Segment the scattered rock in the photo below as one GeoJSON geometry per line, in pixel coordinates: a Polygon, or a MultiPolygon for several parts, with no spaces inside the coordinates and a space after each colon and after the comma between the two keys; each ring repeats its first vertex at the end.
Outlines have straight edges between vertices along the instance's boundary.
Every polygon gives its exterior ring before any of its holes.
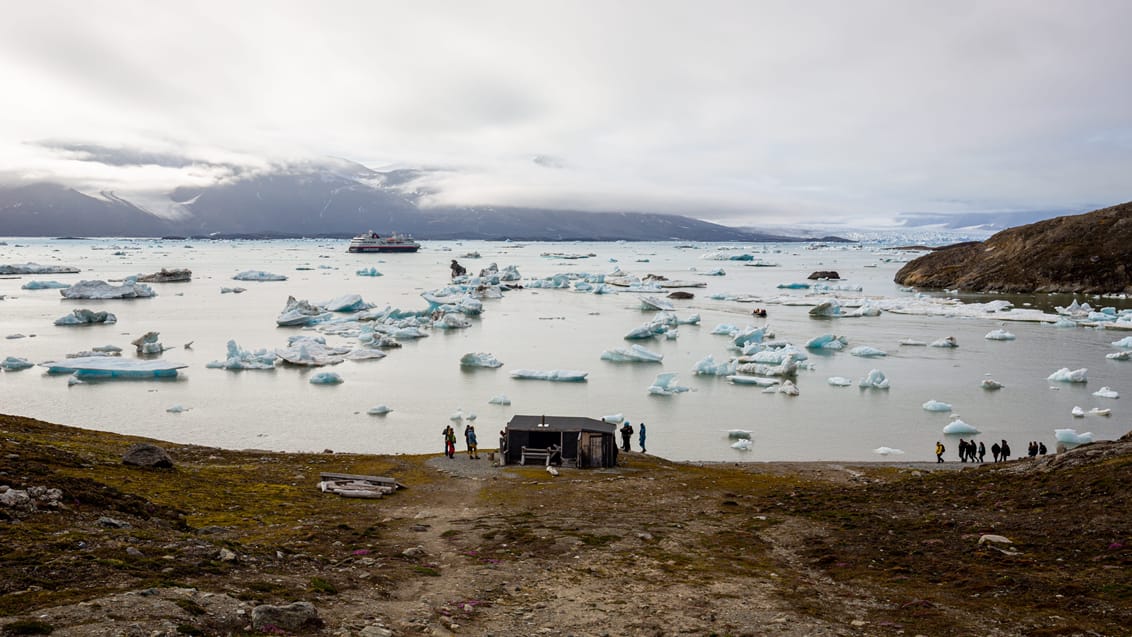
{"type": "Polygon", "coordinates": [[[128,522],[122,521],[111,517],[103,516],[96,521],[99,525],[111,528],[116,528],[120,529],[129,528],[132,526],[128,522]]]}
{"type": "Polygon", "coordinates": [[[173,468],[173,462],[164,449],[149,443],[140,443],[131,447],[127,450],[122,459],[123,464],[142,467],[161,468],[173,468]]]}
{"type": "Polygon", "coordinates": [[[279,630],[290,632],[301,632],[312,631],[322,627],[324,622],[319,618],[316,608],[310,602],[295,602],[285,606],[264,605],[256,606],[252,611],[252,626],[254,630],[265,632],[275,632],[279,630]]]}
{"type": "Polygon", "coordinates": [[[419,546],[408,548],[402,551],[402,556],[412,559],[416,559],[425,556],[427,553],[423,547],[419,546]]]}

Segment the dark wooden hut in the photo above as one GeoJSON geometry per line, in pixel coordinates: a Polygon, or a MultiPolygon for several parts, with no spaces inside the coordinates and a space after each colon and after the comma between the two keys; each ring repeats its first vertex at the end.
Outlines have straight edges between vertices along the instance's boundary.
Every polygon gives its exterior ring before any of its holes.
{"type": "Polygon", "coordinates": [[[596,467],[613,467],[616,463],[617,447],[615,437],[616,425],[600,420],[582,417],[515,415],[506,426],[501,443],[504,464],[543,464],[559,460],[563,463],[581,468],[596,467]]]}

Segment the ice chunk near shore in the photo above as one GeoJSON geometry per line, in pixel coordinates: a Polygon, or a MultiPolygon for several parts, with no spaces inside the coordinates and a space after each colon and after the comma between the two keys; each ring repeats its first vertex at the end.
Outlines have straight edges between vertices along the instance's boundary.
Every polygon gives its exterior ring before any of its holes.
{"type": "Polygon", "coordinates": [[[511,399],[504,394],[500,394],[493,396],[489,399],[488,403],[491,404],[503,406],[511,405],[511,399]]]}
{"type": "Polygon", "coordinates": [[[367,410],[367,415],[384,416],[393,411],[393,409],[388,406],[384,404],[380,404],[367,410]]]}
{"type": "Polygon", "coordinates": [[[528,380],[541,380],[557,382],[584,382],[589,372],[574,370],[541,370],[515,369],[510,374],[512,378],[528,380]]]}
{"type": "Polygon", "coordinates": [[[12,356],[8,356],[0,363],[0,367],[5,371],[18,371],[35,366],[28,359],[12,356]]]}
{"type": "Polygon", "coordinates": [[[1087,432],[1078,434],[1076,430],[1071,428],[1065,428],[1063,429],[1055,429],[1055,439],[1059,442],[1069,444],[1081,444],[1092,443],[1094,440],[1092,432],[1087,432]]]}
{"type": "Polygon", "coordinates": [[[948,336],[934,341],[929,344],[931,347],[944,348],[955,348],[959,346],[954,336],[948,336]]]}
{"type": "Polygon", "coordinates": [[[331,318],[330,313],[324,311],[305,300],[298,300],[293,296],[289,296],[283,310],[276,320],[277,325],[284,327],[312,325],[327,321],[331,318]]]}
{"type": "Polygon", "coordinates": [[[852,385],[852,380],[848,378],[837,376],[827,378],[827,383],[832,386],[843,387],[852,385]]]}
{"type": "Polygon", "coordinates": [[[808,341],[805,346],[806,349],[817,349],[840,350],[844,348],[847,344],[847,339],[843,336],[836,336],[832,334],[825,334],[813,338],[808,341]]]}
{"type": "Polygon", "coordinates": [[[1119,393],[1106,386],[1093,393],[1094,396],[1105,398],[1115,399],[1119,399],[1119,393]]]}
{"type": "Polygon", "coordinates": [[[184,364],[160,360],[123,359],[118,357],[101,356],[64,359],[63,361],[51,361],[38,364],[47,368],[47,374],[74,374],[78,377],[123,378],[161,378],[178,376],[178,370],[189,366],[184,364]]]}
{"type": "Polygon", "coordinates": [[[730,382],[739,385],[751,385],[765,388],[780,384],[779,380],[771,378],[767,378],[743,374],[735,374],[725,377],[730,382]]]}
{"type": "Polygon", "coordinates": [[[212,361],[206,364],[206,368],[234,370],[253,370],[274,369],[277,356],[275,352],[265,349],[253,351],[240,349],[234,339],[227,342],[227,359],[212,361]]]}
{"type": "Polygon", "coordinates": [[[677,372],[666,372],[657,375],[655,379],[648,389],[648,393],[654,395],[672,395],[689,391],[689,388],[676,384],[677,372]]]}
{"type": "Polygon", "coordinates": [[[344,382],[341,376],[335,372],[319,372],[312,375],[309,380],[309,384],[324,385],[334,385],[344,382]]]}
{"type": "Polygon", "coordinates": [[[623,413],[618,413],[616,414],[606,415],[601,418],[601,420],[607,423],[612,424],[619,425],[625,421],[623,413]]]}
{"type": "Polygon", "coordinates": [[[752,441],[749,439],[739,439],[730,445],[731,448],[741,451],[750,451],[753,445],[752,441]]]}
{"type": "Polygon", "coordinates": [[[905,452],[902,450],[885,446],[881,446],[873,450],[873,453],[884,456],[893,455],[903,455],[905,452]]]}
{"type": "Polygon", "coordinates": [[[931,412],[950,412],[953,405],[932,399],[925,402],[922,406],[923,410],[931,412]]]}
{"type": "Polygon", "coordinates": [[[985,335],[985,340],[993,340],[1002,341],[1015,340],[1016,336],[1012,333],[1003,329],[995,329],[985,335]]]}
{"type": "Polygon", "coordinates": [[[54,325],[59,326],[70,326],[100,324],[113,324],[117,322],[117,318],[114,314],[104,311],[94,311],[87,309],[74,309],[72,313],[59,318],[54,321],[54,325]]]}
{"type": "Polygon", "coordinates": [[[603,360],[614,362],[660,363],[663,359],[663,355],[646,349],[640,345],[635,344],[628,348],[618,348],[603,351],[600,357],[603,360]]]}
{"type": "Polygon", "coordinates": [[[45,281],[41,280],[34,280],[24,283],[21,287],[21,289],[28,290],[53,289],[60,289],[69,288],[71,284],[63,283],[58,281],[50,280],[45,281]]]}
{"type": "Polygon", "coordinates": [[[849,353],[854,356],[863,357],[880,357],[887,356],[887,352],[870,346],[857,346],[859,347],[852,348],[849,353]]]}
{"type": "Polygon", "coordinates": [[[1132,349],[1132,336],[1129,336],[1113,342],[1111,344],[1113,347],[1126,348],[1132,349]]]}
{"type": "Polygon", "coordinates": [[[943,428],[942,432],[945,434],[979,434],[980,432],[976,427],[965,422],[957,415],[951,415],[951,422],[943,428]]]}
{"type": "Polygon", "coordinates": [[[996,390],[1004,388],[1006,386],[1001,383],[993,379],[985,379],[980,383],[981,387],[985,390],[996,390]]]}
{"type": "Polygon", "coordinates": [[[1087,383],[1087,368],[1083,368],[1071,371],[1067,368],[1061,368],[1047,377],[1048,381],[1058,382],[1079,383],[1087,383]]]}
{"type": "Polygon", "coordinates": [[[258,281],[262,282],[275,281],[286,281],[288,276],[255,270],[247,270],[239,273],[233,276],[233,280],[246,281],[258,281]]]}
{"type": "Polygon", "coordinates": [[[733,360],[717,363],[712,355],[708,354],[694,365],[692,369],[694,375],[700,375],[728,376],[736,373],[737,367],[737,362],[733,360]]]}
{"type": "Polygon", "coordinates": [[[118,287],[101,280],[86,280],[80,281],[67,288],[60,290],[60,294],[66,299],[118,299],[147,298],[156,296],[156,292],[146,284],[137,283],[134,277],[129,277],[118,287]]]}
{"type": "Polygon", "coordinates": [[[862,388],[873,389],[889,389],[890,385],[889,381],[881,371],[877,369],[872,369],[868,374],[859,381],[858,386],[862,388]]]}
{"type": "Polygon", "coordinates": [[[460,365],[466,367],[498,368],[504,365],[493,354],[480,352],[481,353],[467,353],[460,358],[460,365]]]}

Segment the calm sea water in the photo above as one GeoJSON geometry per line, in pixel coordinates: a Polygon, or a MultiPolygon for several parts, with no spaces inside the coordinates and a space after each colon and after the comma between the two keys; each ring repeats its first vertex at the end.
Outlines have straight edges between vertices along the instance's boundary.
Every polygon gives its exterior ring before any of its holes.
{"type": "MultiPolygon", "coordinates": [[[[473,414],[483,447],[494,447],[495,433],[516,413],[599,417],[620,412],[634,423],[647,422],[649,452],[679,460],[932,460],[935,440],[944,440],[952,460],[959,440],[940,434],[950,416],[924,411],[920,405],[931,398],[953,404],[955,414],[981,430],[980,440],[1008,439],[1016,451],[1035,439],[1054,447],[1054,429],[1069,427],[1109,440],[1132,429],[1124,401],[1091,396],[1105,385],[1132,399],[1132,364],[1104,358],[1124,332],[1084,328],[1062,329],[1036,323],[1007,323],[1016,341],[987,341],[983,335],[1000,326],[999,317],[955,318],[885,313],[876,318],[811,319],[807,307],[772,303],[779,284],[802,281],[814,270],[834,270],[869,297],[910,297],[891,281],[901,259],[871,246],[809,250],[796,244],[731,246],[734,254],[749,252],[780,267],[746,267],[740,262],[702,259],[725,245],[660,243],[567,243],[429,242],[416,254],[348,255],[345,240],[254,241],[62,240],[15,238],[0,247],[0,263],[68,264],[82,269],[80,274],[0,278],[0,335],[25,334],[26,338],[0,340],[0,357],[19,356],[38,363],[109,343],[132,353],[131,339],[155,330],[168,349],[162,358],[189,365],[176,380],[102,381],[68,387],[67,376],[47,376],[41,367],[0,375],[0,411],[89,428],[227,448],[388,453],[440,453],[441,431],[453,413],[473,414]],[[330,368],[344,378],[339,386],[317,386],[307,382],[316,370],[282,367],[269,371],[228,371],[205,368],[207,362],[224,358],[229,338],[245,349],[285,347],[288,336],[305,332],[274,325],[289,295],[315,302],[354,292],[377,306],[425,309],[420,293],[447,285],[452,257],[474,272],[490,263],[516,266],[526,279],[566,272],[609,273],[614,269],[708,283],[690,300],[674,302],[679,317],[700,314],[700,326],[680,326],[678,339],[641,343],[664,356],[663,364],[619,364],[599,360],[603,350],[632,345],[623,335],[656,316],[640,309],[639,294],[592,295],[569,290],[521,289],[485,302],[485,312],[468,330],[440,331],[391,351],[386,359],[344,363],[330,368]],[[709,354],[726,361],[728,338],[710,333],[720,323],[770,325],[778,340],[798,344],[826,332],[847,336],[850,346],[869,345],[888,351],[886,358],[862,359],[847,352],[810,355],[814,369],[799,372],[796,398],[691,373],[694,364],[709,354]],[[192,268],[191,283],[152,284],[159,296],[143,300],[81,301],[63,299],[57,290],[21,290],[27,280],[117,279],[162,268],[192,268]],[[586,370],[590,375],[584,384],[511,379],[509,372],[517,368],[586,370]],[[114,312],[116,325],[55,327],[53,321],[79,307],[114,312]],[[872,368],[882,369],[893,385],[886,391],[830,386],[825,379],[836,375],[858,380],[872,368]],[[691,391],[673,396],[649,396],[647,388],[661,371],[673,371],[691,391]],[[490,352],[505,364],[499,369],[462,369],[458,361],[467,352],[490,352]],[[1060,367],[1089,368],[1087,385],[1049,383],[1047,376],[1060,367]],[[758,296],[770,317],[754,320],[750,304],[708,298],[716,293],[758,296]],[[286,275],[286,282],[238,282],[230,277],[250,268],[286,275]],[[950,335],[957,338],[960,348],[899,347],[901,339],[933,340],[950,335]],[[733,427],[753,431],[752,450],[733,450],[725,432],[733,427]],[[1110,408],[1111,417],[1072,418],[1073,406],[1110,408]],[[990,375],[1007,386],[997,393],[981,390],[979,382],[990,375]],[[366,415],[366,410],[381,403],[395,410],[384,417],[366,415]],[[542,253],[596,254],[576,261],[546,256],[542,253]],[[880,457],[872,450],[886,445],[906,454],[880,457]],[[511,397],[510,407],[487,404],[498,393],[511,397]],[[384,276],[363,278],[356,270],[375,266],[384,276]],[[221,287],[246,287],[243,294],[220,294],[221,287]],[[181,414],[165,411],[176,404],[188,409],[181,414]],[[721,267],[725,276],[702,276],[721,267]],[[462,258],[474,250],[483,258],[462,258]]],[[[1044,297],[1010,299],[1046,308],[1071,299],[1044,297]]],[[[1085,298],[1098,307],[1117,302],[1085,298]]]]}

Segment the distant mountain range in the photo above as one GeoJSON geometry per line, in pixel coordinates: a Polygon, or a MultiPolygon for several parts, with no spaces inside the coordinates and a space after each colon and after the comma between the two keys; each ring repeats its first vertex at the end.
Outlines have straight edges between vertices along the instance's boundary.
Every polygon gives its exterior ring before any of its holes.
{"type": "Polygon", "coordinates": [[[170,193],[164,207],[173,213],[159,216],[141,204],[107,191],[93,197],[56,183],[47,182],[0,187],[0,236],[247,236],[252,237],[351,236],[371,229],[379,233],[402,232],[421,239],[546,240],[590,240],[785,241],[813,240],[729,227],[677,215],[638,212],[591,212],[522,208],[467,207],[463,208],[421,208],[416,195],[401,188],[420,174],[416,171],[379,172],[346,161],[326,166],[283,170],[201,188],[179,188],[170,193]]]}

